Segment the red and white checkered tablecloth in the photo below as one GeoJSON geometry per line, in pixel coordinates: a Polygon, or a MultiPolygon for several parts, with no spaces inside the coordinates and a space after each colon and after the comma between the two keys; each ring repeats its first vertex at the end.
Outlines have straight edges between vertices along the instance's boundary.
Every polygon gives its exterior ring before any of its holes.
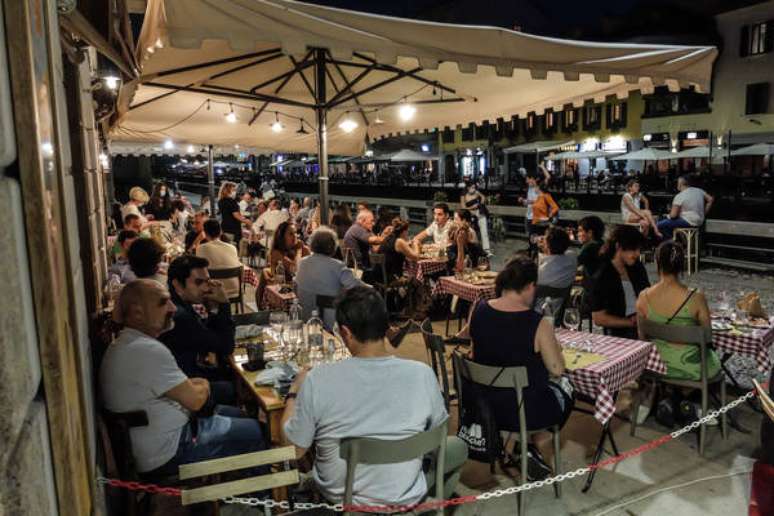
{"type": "Polygon", "coordinates": [[[495,284],[477,285],[461,280],[456,279],[454,276],[444,276],[439,279],[433,295],[445,294],[458,296],[460,298],[475,304],[480,300],[487,299],[495,298],[495,284]]]}
{"type": "Polygon", "coordinates": [[[741,335],[728,332],[713,332],[713,343],[716,349],[725,353],[736,353],[751,356],[755,358],[757,363],[757,367],[760,372],[767,373],[771,370],[772,366],[771,355],[771,348],[774,343],[774,322],[766,329],[757,329],[748,334],[741,335]]]}
{"type": "Polygon", "coordinates": [[[243,269],[243,278],[242,276],[243,283],[249,284],[257,288],[259,284],[259,273],[249,267],[245,266],[243,269]]]}
{"type": "Polygon", "coordinates": [[[418,281],[423,282],[426,277],[446,271],[448,262],[446,259],[434,258],[432,259],[423,259],[416,262],[410,260],[406,260],[405,265],[405,269],[409,276],[417,279],[418,281]]]}
{"type": "Polygon", "coordinates": [[[595,400],[595,411],[594,416],[603,426],[611,419],[615,411],[615,393],[628,383],[639,378],[645,369],[658,374],[666,374],[666,367],[655,345],[648,342],[590,333],[557,329],[556,333],[557,339],[563,347],[568,347],[569,343],[575,342],[582,346],[589,340],[594,353],[605,356],[606,360],[570,372],[569,377],[575,389],[581,393],[595,400]]]}
{"type": "Polygon", "coordinates": [[[284,293],[280,293],[281,285],[268,285],[264,291],[264,302],[271,310],[280,310],[285,311],[289,310],[293,302],[296,298],[296,294],[294,292],[284,293]]]}

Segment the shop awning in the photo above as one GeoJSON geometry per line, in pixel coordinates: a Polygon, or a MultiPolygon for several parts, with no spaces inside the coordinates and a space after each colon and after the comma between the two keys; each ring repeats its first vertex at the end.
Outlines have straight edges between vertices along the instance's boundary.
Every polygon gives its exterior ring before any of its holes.
{"type": "Polygon", "coordinates": [[[522,144],[503,149],[503,152],[507,154],[516,153],[535,153],[546,152],[570,145],[574,145],[574,141],[571,140],[567,141],[540,141],[522,144]]]}
{"type": "Polygon", "coordinates": [[[439,158],[436,156],[419,152],[409,149],[403,149],[393,154],[389,155],[389,160],[393,162],[419,162],[432,160],[436,162],[439,158]]]}
{"type": "Polygon", "coordinates": [[[365,139],[467,123],[538,112],[550,107],[560,111],[567,102],[579,106],[588,99],[603,101],[608,94],[624,97],[632,90],[651,91],[655,85],[665,84],[675,89],[692,85],[702,92],[709,89],[712,66],[717,54],[715,47],[585,42],[542,37],[499,28],[455,25],[396,18],[283,0],[149,0],[137,51],[143,77],[126,85],[121,94],[118,120],[111,133],[113,139],[193,141],[220,144],[258,145],[277,150],[316,152],[316,70],[325,82],[328,137],[330,154],[357,154],[363,151],[365,139]],[[411,103],[418,110],[409,121],[398,116],[403,103],[411,103]],[[347,118],[359,125],[349,133],[338,127],[347,118]],[[283,130],[274,133],[269,126],[278,120],[283,130]],[[233,111],[236,122],[228,123],[224,117],[233,111]]]}
{"type": "Polygon", "coordinates": [[[731,152],[731,156],[763,156],[774,155],[774,144],[764,143],[757,144],[735,150],[731,152]]]}
{"type": "Polygon", "coordinates": [[[643,149],[609,158],[612,160],[618,160],[627,161],[631,160],[636,161],[652,161],[676,159],[676,154],[665,150],[650,148],[645,148],[643,149]]]}
{"type": "Polygon", "coordinates": [[[550,159],[558,160],[571,159],[592,159],[603,158],[610,159],[623,153],[621,152],[608,152],[596,150],[594,151],[572,151],[564,152],[550,156],[550,159]]]}

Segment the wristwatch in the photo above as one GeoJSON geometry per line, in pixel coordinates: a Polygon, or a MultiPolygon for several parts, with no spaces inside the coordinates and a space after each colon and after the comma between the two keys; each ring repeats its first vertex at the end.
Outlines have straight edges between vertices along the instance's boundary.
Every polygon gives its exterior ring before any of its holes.
{"type": "Polygon", "coordinates": [[[285,401],[292,399],[296,399],[298,394],[297,392],[288,392],[285,399],[287,400],[285,401]]]}

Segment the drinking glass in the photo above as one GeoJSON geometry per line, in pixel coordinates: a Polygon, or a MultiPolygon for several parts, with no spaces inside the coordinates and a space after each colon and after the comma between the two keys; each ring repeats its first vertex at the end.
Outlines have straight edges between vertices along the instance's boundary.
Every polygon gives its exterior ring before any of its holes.
{"type": "Polygon", "coordinates": [[[282,327],[283,334],[282,338],[283,346],[283,353],[285,360],[292,360],[301,352],[304,346],[303,331],[303,322],[297,320],[285,322],[282,327]]]}
{"type": "Polygon", "coordinates": [[[288,321],[288,315],[283,312],[271,312],[269,317],[269,321],[272,331],[274,338],[279,341],[282,335],[282,330],[283,324],[288,321]]]}
{"type": "Polygon", "coordinates": [[[719,315],[723,317],[727,317],[729,312],[730,306],[729,296],[727,291],[723,290],[720,294],[717,307],[719,312],[719,315]]]}
{"type": "Polygon", "coordinates": [[[574,331],[579,331],[581,324],[581,319],[579,311],[577,308],[566,308],[563,319],[563,324],[566,329],[574,331]]]}
{"type": "Polygon", "coordinates": [[[489,268],[489,260],[483,257],[478,257],[476,267],[478,271],[487,271],[489,268]]]}

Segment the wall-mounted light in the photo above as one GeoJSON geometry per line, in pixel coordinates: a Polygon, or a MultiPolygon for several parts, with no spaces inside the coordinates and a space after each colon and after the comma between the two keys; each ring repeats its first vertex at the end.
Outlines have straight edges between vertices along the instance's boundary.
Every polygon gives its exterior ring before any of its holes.
{"type": "Polygon", "coordinates": [[[643,141],[648,142],[650,142],[652,139],[652,134],[646,134],[644,135],[643,136],[643,141]]]}
{"type": "Polygon", "coordinates": [[[424,152],[429,152],[430,150],[430,146],[426,144],[422,144],[421,147],[421,151],[424,152]]]}

